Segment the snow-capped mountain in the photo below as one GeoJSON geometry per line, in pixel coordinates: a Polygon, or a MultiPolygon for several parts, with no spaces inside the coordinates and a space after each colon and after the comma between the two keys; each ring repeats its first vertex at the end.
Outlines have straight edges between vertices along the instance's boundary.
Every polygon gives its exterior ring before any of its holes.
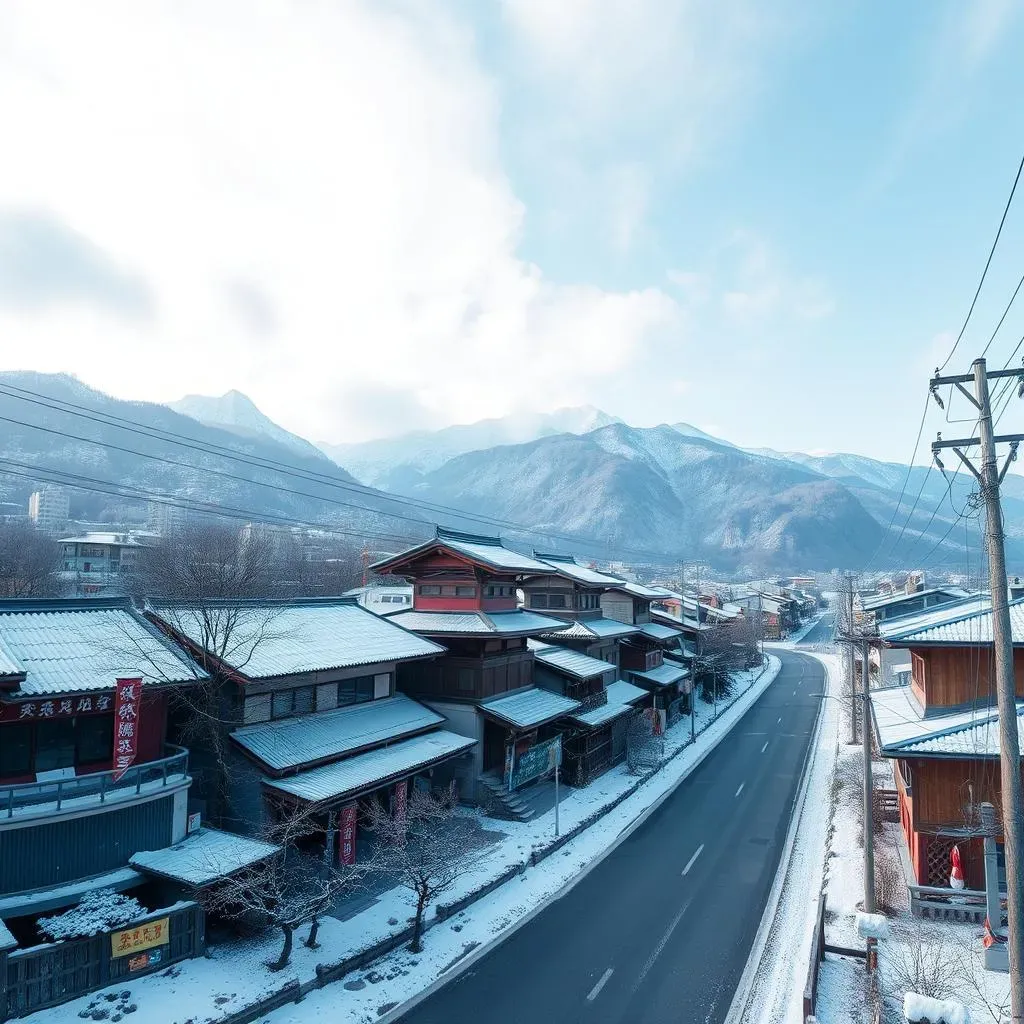
{"type": "Polygon", "coordinates": [[[402,491],[414,486],[422,475],[438,468],[450,459],[467,452],[487,449],[500,445],[522,443],[557,434],[584,434],[620,420],[592,406],[564,407],[549,413],[510,416],[482,420],[474,423],[455,425],[435,431],[418,431],[362,443],[340,444],[320,443],[321,450],[363,483],[389,490],[402,491]]]}
{"type": "Polygon", "coordinates": [[[267,438],[307,456],[321,453],[313,444],[281,427],[259,410],[249,397],[236,390],[231,390],[220,396],[187,395],[181,399],[167,403],[168,407],[205,425],[222,428],[243,436],[267,438]]]}

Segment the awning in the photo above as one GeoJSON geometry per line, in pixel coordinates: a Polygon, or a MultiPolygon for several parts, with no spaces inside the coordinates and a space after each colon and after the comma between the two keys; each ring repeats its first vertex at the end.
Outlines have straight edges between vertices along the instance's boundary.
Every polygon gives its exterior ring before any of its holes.
{"type": "Polygon", "coordinates": [[[658,642],[663,642],[677,640],[684,635],[681,630],[655,622],[649,622],[641,625],[640,629],[643,635],[658,642]]]}
{"type": "Polygon", "coordinates": [[[631,704],[650,696],[649,691],[623,680],[618,680],[607,686],[606,690],[609,702],[613,701],[617,703],[631,704]]]}
{"type": "Polygon", "coordinates": [[[679,682],[688,676],[688,671],[684,668],[675,665],[663,664],[652,669],[644,671],[630,670],[631,675],[658,686],[669,686],[679,682]]]}
{"type": "Polygon", "coordinates": [[[574,712],[581,707],[579,702],[550,691],[535,687],[530,688],[480,705],[480,711],[486,715],[518,729],[531,729],[574,712]]]}
{"type": "Polygon", "coordinates": [[[148,874],[170,879],[197,888],[205,886],[279,853],[281,848],[273,844],[209,828],[203,827],[195,834],[168,848],[136,853],[130,859],[130,864],[148,874]]]}
{"type": "Polygon", "coordinates": [[[632,705],[609,701],[608,703],[588,712],[570,716],[573,721],[592,728],[600,726],[629,713],[635,710],[632,705]]]}
{"type": "Polygon", "coordinates": [[[86,893],[103,889],[110,889],[121,892],[143,884],[146,877],[133,869],[127,867],[62,885],[0,897],[0,919],[39,914],[77,904],[86,893]]]}
{"type": "Polygon", "coordinates": [[[463,753],[475,745],[476,740],[444,730],[440,730],[282,778],[263,778],[264,785],[271,789],[311,803],[334,801],[344,797],[352,799],[463,753]]]}

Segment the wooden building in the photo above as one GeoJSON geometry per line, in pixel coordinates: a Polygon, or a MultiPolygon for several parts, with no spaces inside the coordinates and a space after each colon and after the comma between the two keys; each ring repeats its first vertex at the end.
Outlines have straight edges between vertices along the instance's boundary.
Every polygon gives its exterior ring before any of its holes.
{"type": "MultiPolygon", "coordinates": [[[[909,683],[877,689],[872,692],[872,707],[880,751],[894,763],[901,821],[915,878],[922,885],[948,885],[951,846],[959,845],[968,889],[984,887],[980,805],[986,801],[1000,807],[999,751],[990,608],[968,610],[958,605],[914,616],[902,631],[888,630],[883,645],[909,651],[911,666],[909,683]]],[[[1010,605],[1018,697],[1024,696],[1024,600],[1010,605]]],[[[1024,711],[1024,705],[1018,702],[1018,716],[1024,711]]]]}

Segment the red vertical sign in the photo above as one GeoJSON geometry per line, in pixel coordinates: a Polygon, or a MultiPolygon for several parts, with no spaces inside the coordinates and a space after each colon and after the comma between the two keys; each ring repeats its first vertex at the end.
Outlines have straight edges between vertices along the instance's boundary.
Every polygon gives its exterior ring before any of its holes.
{"type": "Polygon", "coordinates": [[[343,807],[341,811],[341,821],[338,840],[339,846],[339,859],[341,864],[352,865],[356,863],[357,813],[357,803],[352,803],[343,807]]]}
{"type": "Polygon", "coordinates": [[[118,781],[135,761],[138,747],[138,736],[142,682],[142,678],[116,679],[113,736],[113,781],[118,781]]]}

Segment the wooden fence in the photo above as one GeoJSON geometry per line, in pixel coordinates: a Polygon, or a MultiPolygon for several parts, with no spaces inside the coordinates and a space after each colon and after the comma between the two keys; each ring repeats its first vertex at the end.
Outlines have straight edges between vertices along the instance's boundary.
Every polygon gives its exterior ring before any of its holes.
{"type": "Polygon", "coordinates": [[[149,949],[137,956],[112,956],[111,933],[0,953],[0,1021],[27,1015],[44,1008],[55,1006],[128,977],[138,977],[166,967],[170,964],[202,954],[205,947],[205,921],[203,909],[196,903],[189,902],[153,912],[117,931],[140,928],[164,917],[168,918],[167,942],[149,949]]]}
{"type": "Polygon", "coordinates": [[[815,1012],[820,964],[824,958],[825,944],[825,924],[826,900],[824,892],[820,898],[812,939],[812,943],[807,976],[803,996],[803,1019],[813,1016],[815,1012]]]}

